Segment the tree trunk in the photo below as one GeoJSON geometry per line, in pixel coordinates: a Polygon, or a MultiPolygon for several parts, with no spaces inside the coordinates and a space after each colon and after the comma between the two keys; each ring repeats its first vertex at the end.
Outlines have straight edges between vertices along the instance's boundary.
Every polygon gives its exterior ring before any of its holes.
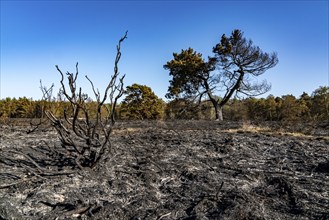
{"type": "Polygon", "coordinates": [[[213,105],[213,106],[215,109],[215,113],[216,121],[223,121],[223,117],[222,110],[223,106],[225,103],[222,105],[217,101],[219,100],[215,100],[217,99],[212,95],[209,84],[208,83],[206,79],[204,82],[205,89],[206,87],[207,94],[210,100],[213,105]]]}
{"type": "Polygon", "coordinates": [[[216,110],[215,108],[216,112],[216,121],[223,121],[223,117],[222,108],[220,107],[219,106],[216,110]]]}
{"type": "Polygon", "coordinates": [[[219,121],[223,121],[223,117],[222,108],[221,106],[218,110],[218,119],[219,121]]]}
{"type": "Polygon", "coordinates": [[[215,109],[215,113],[216,121],[223,121],[222,106],[220,106],[217,102],[213,102],[214,107],[215,109]]]}

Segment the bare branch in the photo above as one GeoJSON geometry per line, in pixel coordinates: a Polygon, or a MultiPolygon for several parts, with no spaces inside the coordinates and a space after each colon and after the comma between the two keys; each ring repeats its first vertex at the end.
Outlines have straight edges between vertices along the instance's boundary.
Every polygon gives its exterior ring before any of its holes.
{"type": "Polygon", "coordinates": [[[110,137],[115,121],[115,108],[119,99],[123,93],[123,84],[124,74],[120,79],[118,66],[121,56],[121,44],[127,37],[127,31],[124,36],[118,41],[116,58],[114,64],[114,73],[111,77],[103,95],[101,95],[97,89],[97,92],[91,79],[87,76],[85,76],[91,85],[94,94],[96,98],[96,105],[97,111],[95,116],[91,116],[88,101],[88,95],[83,93],[81,88],[77,88],[77,81],[79,73],[78,63],[76,63],[76,70],[75,74],[66,72],[68,88],[67,90],[64,80],[64,74],[56,64],[56,68],[61,76],[60,82],[61,86],[60,90],[70,104],[69,109],[64,111],[62,120],[50,111],[46,112],[47,117],[51,122],[53,126],[56,130],[63,147],[75,156],[76,163],[79,168],[88,167],[94,168],[102,159],[106,157],[109,152],[110,146],[110,137]],[[104,110],[108,111],[106,117],[102,116],[104,110]],[[104,102],[109,102],[109,107],[104,102]]]}
{"type": "Polygon", "coordinates": [[[107,98],[107,94],[110,88],[114,88],[112,87],[116,85],[115,84],[116,80],[119,74],[118,69],[118,64],[121,57],[121,53],[120,48],[121,50],[121,44],[127,37],[128,31],[126,31],[125,35],[119,40],[119,44],[117,46],[117,53],[114,66],[114,74],[111,79],[107,87],[106,88],[103,99],[101,102],[101,104],[102,106],[107,98]]]}

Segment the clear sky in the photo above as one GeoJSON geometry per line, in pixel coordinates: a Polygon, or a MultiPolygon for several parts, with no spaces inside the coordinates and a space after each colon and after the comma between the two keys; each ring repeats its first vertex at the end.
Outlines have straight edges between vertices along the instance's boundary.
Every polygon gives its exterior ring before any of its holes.
{"type": "Polygon", "coordinates": [[[251,40],[265,52],[278,52],[279,64],[264,74],[264,78],[272,84],[272,89],[267,95],[281,96],[289,93],[299,97],[303,91],[310,93],[320,86],[329,86],[328,43],[328,17],[329,5],[328,1],[286,1],[280,0],[272,1],[126,1],[8,1],[1,0],[1,81],[0,98],[11,97],[23,97],[40,99],[39,79],[47,86],[53,82],[58,90],[60,77],[54,66],[58,64],[62,71],[75,72],[75,63],[79,61],[80,77],[79,83],[86,92],[90,92],[90,86],[84,78],[86,74],[94,81],[94,85],[102,91],[112,74],[117,42],[128,29],[128,37],[122,45],[122,57],[118,67],[121,73],[126,74],[125,86],[135,83],[149,86],[159,97],[164,98],[169,84],[169,71],[163,69],[163,65],[172,58],[172,53],[191,47],[206,57],[212,54],[212,47],[218,43],[222,34],[229,35],[233,29],[241,29],[246,37],[251,40]]]}

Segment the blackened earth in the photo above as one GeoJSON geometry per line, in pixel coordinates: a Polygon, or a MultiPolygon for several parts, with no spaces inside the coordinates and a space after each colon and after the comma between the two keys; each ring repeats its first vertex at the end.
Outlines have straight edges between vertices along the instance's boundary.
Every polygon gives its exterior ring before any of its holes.
{"type": "Polygon", "coordinates": [[[95,170],[79,170],[74,164],[74,159],[65,154],[61,147],[55,131],[49,128],[38,129],[31,133],[27,134],[28,127],[4,125],[0,126],[0,219],[158,219],[238,219],[242,220],[253,219],[329,219],[329,148],[328,127],[323,127],[321,135],[294,135],[290,133],[259,129],[249,130],[240,123],[230,122],[221,123],[212,121],[173,121],[171,122],[118,122],[111,138],[111,153],[105,162],[95,170]]]}

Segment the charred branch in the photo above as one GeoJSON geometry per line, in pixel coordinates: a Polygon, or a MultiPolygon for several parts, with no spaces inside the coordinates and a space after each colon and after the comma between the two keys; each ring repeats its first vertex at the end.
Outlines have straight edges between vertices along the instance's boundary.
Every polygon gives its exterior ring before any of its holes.
{"type": "MultiPolygon", "coordinates": [[[[76,72],[72,73],[68,72],[64,75],[61,69],[56,64],[56,68],[61,77],[60,83],[61,87],[60,90],[62,94],[68,101],[70,105],[69,109],[65,110],[61,117],[55,114],[51,111],[46,111],[47,118],[51,121],[52,125],[56,130],[62,145],[65,149],[71,149],[70,152],[76,159],[77,166],[81,168],[86,167],[94,168],[98,162],[105,158],[109,152],[111,146],[110,141],[110,137],[115,121],[115,111],[118,100],[123,95],[123,83],[124,75],[119,78],[119,70],[118,66],[121,56],[121,44],[127,37],[127,31],[124,36],[119,41],[117,48],[117,52],[114,64],[114,72],[109,81],[104,93],[101,95],[98,89],[96,89],[91,79],[87,76],[85,76],[92,88],[92,90],[96,99],[96,105],[97,111],[96,115],[92,116],[87,106],[88,95],[83,93],[81,87],[77,88],[77,81],[79,74],[78,62],[76,65],[76,72]]],[[[47,95],[46,90],[43,94],[47,95]]]]}

